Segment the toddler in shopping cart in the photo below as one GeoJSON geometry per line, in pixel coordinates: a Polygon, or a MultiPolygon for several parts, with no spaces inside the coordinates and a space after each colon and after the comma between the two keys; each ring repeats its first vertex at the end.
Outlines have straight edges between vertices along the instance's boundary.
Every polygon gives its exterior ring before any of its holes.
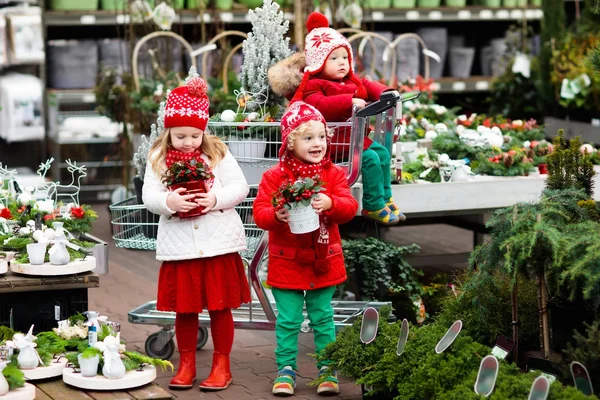
{"type": "MultiPolygon", "coordinates": [[[[273,90],[277,93],[288,97],[295,91],[292,101],[302,100],[318,109],[328,122],[344,122],[351,118],[353,107],[364,108],[368,101],[378,101],[383,92],[394,89],[373,81],[359,78],[353,71],[353,54],[351,46],[344,36],[335,30],[330,28],[326,16],[314,11],[307,20],[308,35],[306,35],[304,57],[296,54],[272,67],[269,72],[269,81],[273,90]],[[302,80],[298,82],[300,66],[303,70],[302,80]]],[[[406,219],[394,202],[391,190],[391,157],[389,151],[382,145],[365,137],[363,148],[362,165],[361,169],[363,188],[362,208],[361,215],[384,225],[394,225],[406,219]]],[[[331,155],[335,162],[348,158],[352,129],[340,127],[335,130],[332,140],[331,155]]]]}
{"type": "Polygon", "coordinates": [[[169,384],[170,388],[185,389],[191,388],[196,378],[196,347],[199,325],[198,313],[208,308],[214,349],[211,373],[199,386],[204,390],[225,390],[232,380],[229,357],[233,342],[234,328],[231,310],[251,300],[242,260],[238,252],[246,249],[243,224],[234,207],[245,199],[249,189],[243,173],[236,161],[223,142],[206,131],[209,106],[206,83],[200,78],[193,78],[184,86],[176,88],[167,96],[164,122],[165,130],[151,148],[143,189],[143,201],[149,211],[160,215],[157,242],[157,259],[162,261],[158,283],[157,310],[176,312],[175,330],[180,356],[180,363],[176,374],[169,384]],[[173,162],[190,160],[200,156],[211,168],[214,178],[208,185],[207,193],[186,194],[184,188],[169,190],[161,181],[162,174],[173,162]],[[202,215],[190,218],[174,217],[174,212],[187,212],[199,206],[205,207],[202,215]]]}
{"type": "MultiPolygon", "coordinates": [[[[335,340],[334,312],[331,303],[336,285],[346,280],[346,274],[338,225],[348,222],[356,213],[358,206],[350,191],[345,173],[341,168],[331,162],[329,154],[330,134],[323,116],[314,107],[299,101],[291,104],[281,119],[282,142],[279,163],[264,173],[253,208],[256,225],[269,232],[269,256],[267,284],[271,286],[278,310],[276,327],[277,347],[275,352],[277,366],[279,371],[272,390],[274,395],[293,395],[297,370],[298,336],[304,319],[303,308],[305,304],[314,337],[317,353],[335,340]],[[271,204],[271,199],[281,184],[289,180],[311,177],[318,175],[324,182],[325,191],[318,194],[311,204],[319,215],[319,229],[309,233],[292,234],[288,225],[289,212],[284,208],[278,210],[271,204]]],[[[316,390],[320,394],[340,393],[336,374],[329,374],[316,390]]],[[[327,361],[318,363],[319,375],[327,374],[327,361]]]]}

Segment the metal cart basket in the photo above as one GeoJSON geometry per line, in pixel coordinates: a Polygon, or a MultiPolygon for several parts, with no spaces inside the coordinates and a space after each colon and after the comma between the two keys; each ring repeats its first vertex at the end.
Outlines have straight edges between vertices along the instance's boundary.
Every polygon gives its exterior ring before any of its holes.
{"type": "MultiPolygon", "coordinates": [[[[235,328],[248,329],[273,330],[275,326],[277,309],[270,293],[263,283],[267,265],[268,235],[255,225],[252,210],[252,205],[256,197],[257,187],[252,185],[249,197],[236,207],[244,225],[248,249],[241,254],[248,271],[248,279],[253,292],[252,302],[232,311],[235,328]]],[[[350,186],[358,180],[361,162],[363,139],[369,125],[371,116],[376,115],[374,138],[390,148],[395,125],[396,117],[395,106],[403,100],[408,100],[417,96],[419,92],[400,95],[396,92],[382,95],[382,99],[357,112],[349,123],[336,124],[334,129],[351,129],[351,140],[347,159],[336,160],[346,171],[350,186]]],[[[149,336],[145,344],[146,353],[150,356],[169,360],[175,349],[173,338],[174,334],[175,312],[156,311],[156,301],[150,301],[129,312],[128,319],[130,323],[156,325],[162,329],[149,336]]],[[[118,247],[148,248],[143,244],[147,238],[142,231],[145,206],[135,204],[135,197],[111,206],[114,240],[118,247]]],[[[249,146],[247,152],[237,153],[236,158],[246,173],[248,168],[256,168],[263,171],[278,161],[272,156],[281,145],[276,136],[279,123],[267,123],[254,126],[255,132],[251,134],[266,144],[258,151],[249,146]]],[[[334,309],[334,321],[337,330],[350,325],[368,307],[380,308],[390,302],[334,301],[332,305],[334,309]]],[[[231,147],[233,143],[247,141],[235,134],[241,126],[244,130],[244,124],[229,123],[208,124],[213,134],[221,136],[231,147]]],[[[199,315],[200,325],[197,344],[197,349],[203,348],[208,338],[207,326],[211,323],[207,312],[199,315]]],[[[301,327],[304,332],[310,331],[307,319],[301,327]]]]}

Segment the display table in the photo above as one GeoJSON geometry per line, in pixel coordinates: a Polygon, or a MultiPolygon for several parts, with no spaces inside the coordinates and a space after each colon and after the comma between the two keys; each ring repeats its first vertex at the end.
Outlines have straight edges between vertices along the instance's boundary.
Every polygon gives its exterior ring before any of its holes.
{"type": "Polygon", "coordinates": [[[88,289],[99,287],[99,277],[96,273],[90,272],[75,275],[61,276],[27,276],[10,272],[0,276],[0,321],[0,325],[10,326],[11,314],[14,329],[25,332],[34,324],[34,332],[49,330],[55,327],[58,319],[62,320],[79,312],[81,313],[88,310],[88,289]]]}
{"type": "Polygon", "coordinates": [[[36,400],[66,399],[70,400],[113,399],[128,399],[147,400],[152,399],[156,400],[167,399],[173,399],[174,397],[155,383],[151,383],[144,386],[133,389],[111,392],[101,392],[83,389],[78,389],[65,384],[60,378],[55,380],[49,381],[32,382],[36,387],[36,400]]]}
{"type": "MultiPolygon", "coordinates": [[[[407,217],[406,221],[395,226],[382,228],[366,222],[360,230],[367,229],[369,236],[376,236],[385,239],[385,235],[393,230],[412,225],[439,224],[451,225],[472,231],[474,247],[482,242],[483,236],[487,231],[485,224],[490,212],[522,202],[537,202],[546,186],[546,175],[534,174],[530,176],[510,177],[473,176],[472,180],[464,182],[397,184],[392,185],[392,194],[396,203],[407,217]]],[[[409,255],[406,260],[414,267],[429,265],[463,263],[468,260],[470,252],[428,255],[409,255]]],[[[360,181],[351,188],[353,195],[361,205],[362,193],[362,185],[360,181]]],[[[600,167],[595,166],[594,187],[600,189],[600,167]]],[[[594,199],[600,202],[600,190],[594,190],[594,199]]]]}

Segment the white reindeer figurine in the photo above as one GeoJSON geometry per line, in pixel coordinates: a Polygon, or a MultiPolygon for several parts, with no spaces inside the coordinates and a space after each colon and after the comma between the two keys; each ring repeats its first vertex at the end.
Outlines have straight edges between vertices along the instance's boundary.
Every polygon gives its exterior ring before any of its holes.
{"type": "Polygon", "coordinates": [[[16,170],[9,170],[7,166],[2,166],[2,163],[0,163],[0,202],[4,207],[8,207],[8,199],[10,196],[15,197],[17,196],[15,184],[15,176],[17,172],[16,170]],[[7,190],[3,190],[5,183],[3,182],[7,182],[7,190]]]}
{"type": "MultiPolygon", "coordinates": [[[[268,99],[268,95],[269,87],[266,83],[264,89],[256,93],[251,92],[243,90],[234,90],[234,94],[236,95],[236,102],[238,105],[237,113],[240,114],[240,108],[242,108],[241,112],[246,114],[247,109],[252,110],[258,108],[260,111],[262,117],[266,112],[266,104],[268,99]]],[[[259,74],[259,79],[263,80],[263,82],[267,83],[267,75],[263,70],[259,74]]]]}
{"type": "Polygon", "coordinates": [[[69,159],[65,161],[68,166],[67,169],[70,173],[71,171],[72,179],[71,183],[67,185],[63,185],[58,182],[54,185],[54,190],[55,204],[57,204],[61,201],[66,204],[73,203],[77,206],[79,206],[79,194],[81,186],[81,179],[87,176],[86,168],[84,165],[78,166],[76,162],[69,159]]]}
{"type": "Polygon", "coordinates": [[[36,187],[33,194],[35,200],[43,200],[50,199],[54,192],[56,184],[55,182],[46,182],[46,175],[49,170],[54,159],[55,158],[51,157],[45,162],[40,164],[37,172],[38,176],[40,176],[44,182],[41,187],[36,187]]]}

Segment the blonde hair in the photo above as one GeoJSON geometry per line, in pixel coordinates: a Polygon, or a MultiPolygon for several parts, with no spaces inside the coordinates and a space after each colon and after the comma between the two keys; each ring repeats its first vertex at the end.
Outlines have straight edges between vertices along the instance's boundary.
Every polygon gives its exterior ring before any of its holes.
{"type": "MultiPolygon", "coordinates": [[[[316,124],[322,125],[322,122],[314,120],[310,120],[300,125],[295,129],[288,134],[287,138],[286,149],[289,151],[293,151],[293,143],[295,139],[299,136],[301,136],[306,133],[316,124]]],[[[331,138],[333,135],[333,130],[325,126],[325,131],[327,138],[331,138]]]]}
{"type": "MultiPolygon", "coordinates": [[[[168,151],[173,148],[171,141],[171,129],[169,128],[164,130],[152,146],[149,152],[149,159],[152,169],[157,176],[161,176],[165,169],[165,159],[168,151]]],[[[224,158],[227,153],[227,147],[219,137],[212,135],[208,129],[203,132],[203,139],[200,147],[203,154],[205,154],[208,158],[210,167],[214,169],[219,162],[224,158]]]]}

